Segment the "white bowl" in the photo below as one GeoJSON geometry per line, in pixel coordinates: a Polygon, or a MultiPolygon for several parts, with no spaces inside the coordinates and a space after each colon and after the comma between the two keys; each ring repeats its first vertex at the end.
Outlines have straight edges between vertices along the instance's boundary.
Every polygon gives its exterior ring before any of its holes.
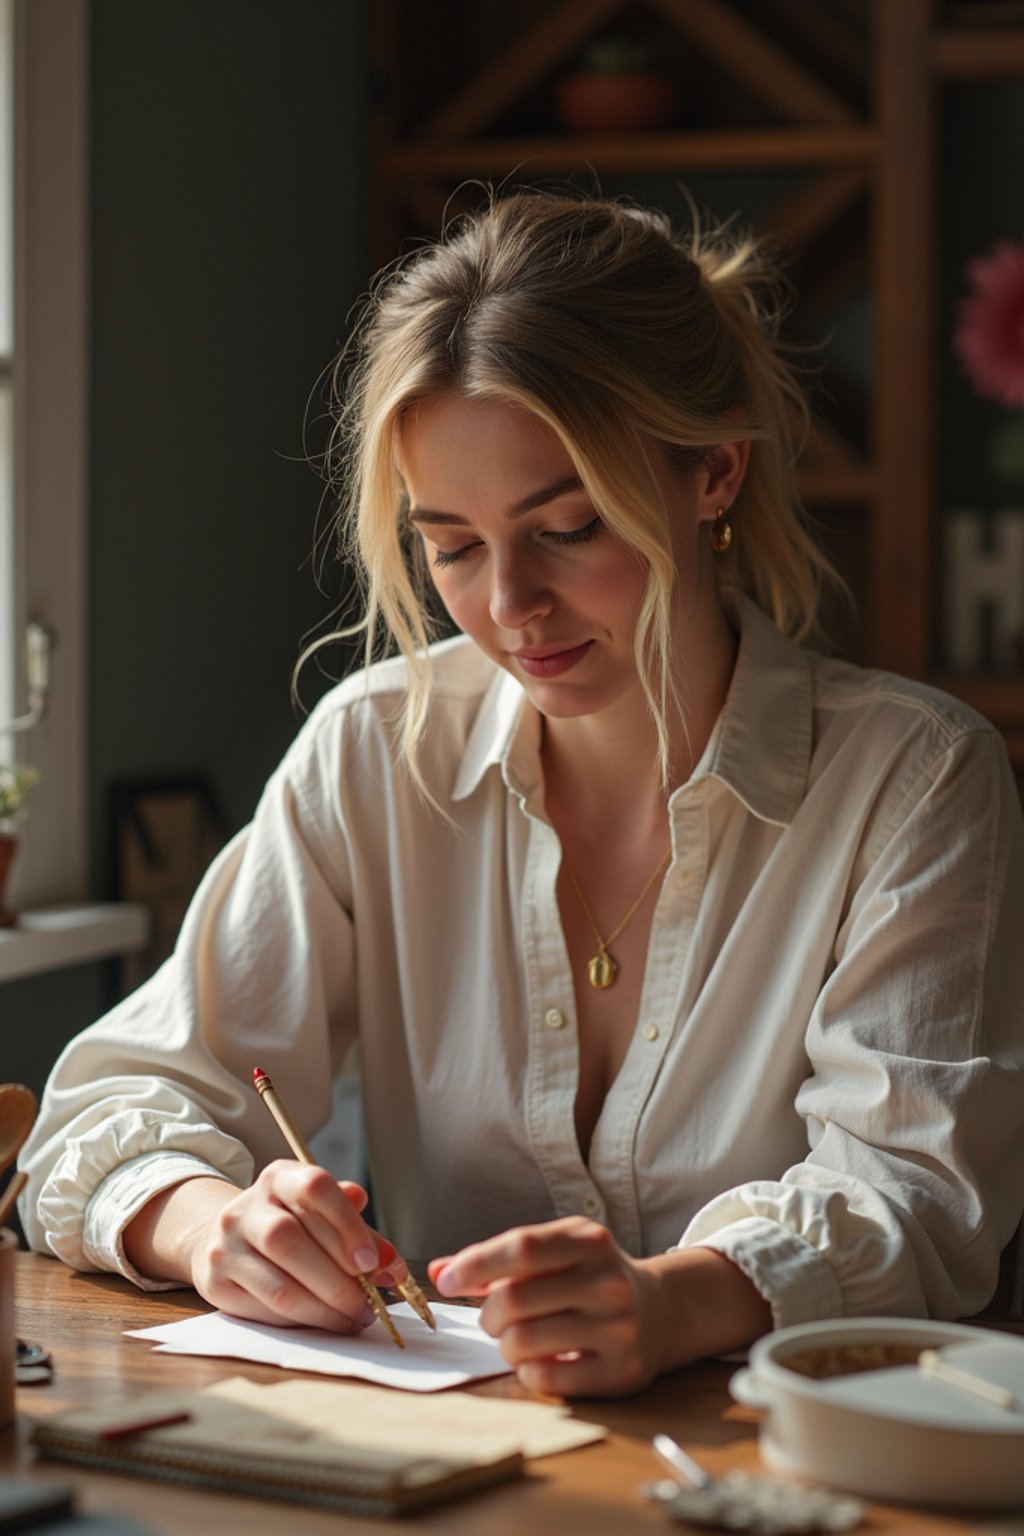
{"type": "Polygon", "coordinates": [[[730,1387],[735,1400],[761,1411],[760,1452],[773,1470],[822,1482],[872,1498],[963,1508],[1024,1505],[1024,1340],[998,1331],[958,1324],[885,1318],[858,1318],[836,1323],[812,1323],[779,1330],[753,1345],[748,1367],[734,1375],[730,1387]],[[812,1349],[879,1345],[950,1351],[943,1359],[1015,1393],[1016,1407],[1001,1407],[947,1381],[930,1379],[912,1362],[816,1380],[785,1364],[812,1349]]]}

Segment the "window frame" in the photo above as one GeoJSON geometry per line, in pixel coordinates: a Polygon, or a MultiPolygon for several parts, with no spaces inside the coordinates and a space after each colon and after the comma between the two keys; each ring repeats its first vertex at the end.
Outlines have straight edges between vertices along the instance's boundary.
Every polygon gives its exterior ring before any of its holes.
{"type": "Polygon", "coordinates": [[[15,714],[25,710],[25,629],[34,620],[54,630],[49,701],[42,721],[5,744],[8,753],[40,770],[12,877],[12,902],[20,908],[82,898],[87,893],[86,643],[88,431],[88,0],[14,0],[13,101],[13,401],[12,610],[14,679],[7,686],[15,714]]]}
{"type": "MultiPolygon", "coordinates": [[[[0,0],[0,177],[0,627],[0,723],[16,716],[12,646],[14,640],[12,609],[14,587],[12,510],[13,412],[13,241],[9,232],[13,221],[13,76],[14,0],[0,0]]],[[[13,754],[12,739],[0,737],[0,761],[8,761],[13,754]]]]}

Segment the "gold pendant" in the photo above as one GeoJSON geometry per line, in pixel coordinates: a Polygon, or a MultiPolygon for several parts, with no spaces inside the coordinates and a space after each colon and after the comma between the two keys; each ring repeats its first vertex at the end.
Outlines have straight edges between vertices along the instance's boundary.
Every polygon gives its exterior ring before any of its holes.
{"type": "Polygon", "coordinates": [[[611,986],[614,981],[618,971],[618,965],[606,950],[602,949],[588,962],[588,973],[590,984],[596,989],[605,989],[611,986]]]}

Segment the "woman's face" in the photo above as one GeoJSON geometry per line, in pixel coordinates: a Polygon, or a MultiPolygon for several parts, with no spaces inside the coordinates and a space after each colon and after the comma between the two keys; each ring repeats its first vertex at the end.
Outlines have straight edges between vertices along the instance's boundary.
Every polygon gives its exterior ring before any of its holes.
{"type": "MultiPolygon", "coordinates": [[[[601,522],[558,435],[535,415],[505,402],[472,400],[451,393],[423,403],[411,412],[402,427],[399,466],[409,496],[411,520],[421,535],[434,584],[452,619],[490,658],[518,679],[537,708],[548,717],[565,718],[597,713],[640,685],[634,657],[634,632],[646,581],[646,566],[639,556],[601,522]]],[[[666,486],[673,499],[673,524],[697,532],[696,493],[690,481],[666,475],[666,486]]]]}

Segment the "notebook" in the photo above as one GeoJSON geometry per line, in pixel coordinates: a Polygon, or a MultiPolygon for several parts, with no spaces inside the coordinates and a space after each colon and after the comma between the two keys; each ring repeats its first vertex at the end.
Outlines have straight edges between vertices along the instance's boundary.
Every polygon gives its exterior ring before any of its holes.
{"type": "Polygon", "coordinates": [[[197,1392],[156,1392],[115,1408],[65,1411],[36,1424],[30,1438],[46,1456],[107,1471],[122,1472],[200,1487],[313,1504],[366,1515],[394,1516],[478,1490],[522,1474],[525,1456],[549,1454],[604,1438],[602,1427],[575,1420],[562,1405],[513,1401],[454,1392],[426,1399],[383,1389],[299,1380],[263,1385],[234,1377],[197,1392]],[[185,1421],[125,1434],[126,1429],[185,1414],[185,1421]]]}

